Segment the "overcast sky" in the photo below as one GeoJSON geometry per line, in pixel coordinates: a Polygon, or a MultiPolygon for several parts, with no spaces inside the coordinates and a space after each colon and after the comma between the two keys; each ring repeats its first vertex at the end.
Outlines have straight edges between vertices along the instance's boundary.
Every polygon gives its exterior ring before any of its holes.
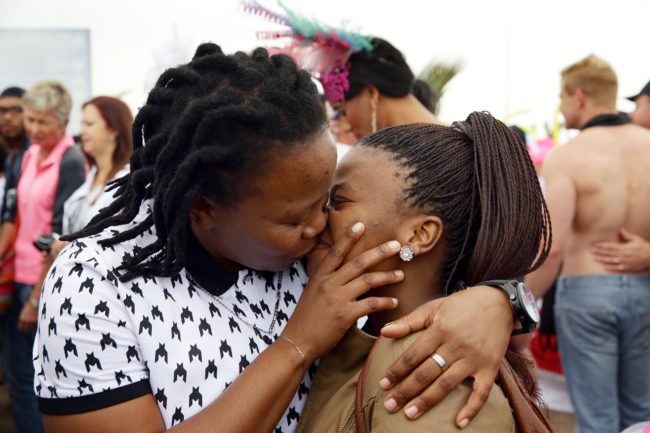
{"type": "MultiPolygon", "coordinates": [[[[303,14],[333,25],[346,21],[366,34],[381,36],[400,48],[417,74],[430,60],[463,62],[463,70],[450,84],[442,103],[441,117],[449,122],[466,116],[472,110],[488,110],[498,117],[524,123],[550,121],[557,105],[559,89],[559,70],[592,52],[604,58],[613,65],[619,76],[619,109],[630,110],[633,106],[622,97],[638,92],[650,78],[650,58],[647,45],[649,34],[650,0],[590,0],[440,0],[426,1],[404,0],[395,1],[345,0],[285,0],[286,4],[303,14]],[[512,115],[523,111],[527,114],[512,115]]],[[[25,29],[90,28],[92,84],[93,95],[121,95],[135,111],[144,101],[147,88],[161,67],[161,63],[187,61],[198,43],[210,40],[222,45],[225,51],[248,50],[264,43],[255,39],[255,31],[275,28],[265,21],[243,14],[237,0],[122,0],[100,1],[78,0],[0,0],[0,29],[25,29]]],[[[0,67],[10,67],[10,59],[0,57],[0,67]]],[[[277,7],[274,1],[263,1],[271,8],[277,7]]]]}

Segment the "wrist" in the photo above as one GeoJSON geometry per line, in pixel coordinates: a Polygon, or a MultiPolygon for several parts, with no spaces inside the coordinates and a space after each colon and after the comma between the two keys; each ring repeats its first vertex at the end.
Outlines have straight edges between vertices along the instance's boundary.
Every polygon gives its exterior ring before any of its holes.
{"type": "Polygon", "coordinates": [[[38,310],[39,306],[39,302],[40,302],[39,298],[35,297],[30,297],[27,302],[27,304],[34,308],[36,310],[38,310]]]}
{"type": "Polygon", "coordinates": [[[307,357],[307,355],[299,345],[292,339],[281,334],[277,339],[275,343],[280,344],[285,352],[289,356],[283,357],[286,359],[290,359],[294,368],[299,370],[304,374],[313,361],[307,357]]]}
{"type": "Polygon", "coordinates": [[[491,309],[497,309],[499,318],[503,318],[504,323],[508,323],[510,326],[510,331],[514,330],[518,323],[516,316],[512,308],[509,296],[506,292],[494,286],[482,285],[469,287],[467,291],[473,291],[480,294],[484,300],[484,305],[488,306],[491,309]]]}

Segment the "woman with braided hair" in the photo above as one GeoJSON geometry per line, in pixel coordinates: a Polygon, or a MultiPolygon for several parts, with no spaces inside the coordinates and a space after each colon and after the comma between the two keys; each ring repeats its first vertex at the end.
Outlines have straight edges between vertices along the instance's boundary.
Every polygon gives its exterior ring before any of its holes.
{"type": "MultiPolygon", "coordinates": [[[[359,317],[397,306],[394,298],[379,296],[360,297],[373,288],[402,280],[401,270],[366,271],[401,250],[398,241],[383,242],[343,263],[343,258],[364,233],[364,222],[356,222],[338,239],[308,281],[302,258],[314,248],[326,222],[325,206],[336,160],[323,106],[310,76],[285,55],[268,56],[265,49],[225,56],[215,44],[201,44],[191,62],[163,73],[133,123],[134,149],[129,174],[111,183],[116,199],[79,232],[64,239],[71,242],[56,259],[43,286],[35,351],[35,390],[48,432],[159,432],[170,428],[175,431],[292,432],[296,426],[310,387],[314,361],[328,352],[359,317]]],[[[416,331],[427,324],[437,338],[412,345],[411,366],[399,366],[387,372],[387,381],[397,385],[398,406],[409,402],[423,412],[467,376],[476,377],[473,395],[457,416],[471,419],[482,405],[481,392],[491,386],[513,325],[508,296],[493,287],[481,286],[466,290],[454,300],[434,301],[392,329],[404,333],[404,323],[416,331]],[[440,382],[428,356],[436,349],[445,355],[450,366],[440,382]],[[427,381],[414,383],[409,375],[418,366],[432,372],[427,381]],[[423,321],[417,317],[445,316],[445,321],[423,321]]]]}
{"type": "MultiPolygon", "coordinates": [[[[451,296],[466,284],[475,284],[492,276],[512,278],[529,273],[541,265],[549,254],[551,230],[549,216],[534,168],[524,148],[507,126],[486,113],[474,112],[464,121],[449,127],[422,123],[388,128],[366,137],[347,153],[337,167],[330,192],[328,224],[320,239],[326,246],[342,235],[351,221],[363,220],[367,226],[364,236],[348,253],[348,258],[387,239],[397,239],[408,253],[387,259],[372,270],[391,269],[402,265],[405,276],[400,282],[375,289],[374,294],[398,298],[398,308],[372,313],[362,329],[351,328],[339,343],[320,363],[297,433],[376,432],[457,432],[455,413],[471,392],[471,383],[464,383],[452,391],[435,407],[412,422],[401,414],[390,414],[376,406],[388,396],[378,385],[384,371],[418,336],[418,332],[401,341],[378,337],[384,324],[398,318],[432,299],[451,296]]],[[[460,427],[472,432],[498,432],[543,433],[551,431],[536,399],[537,388],[521,355],[509,350],[500,370],[497,382],[489,392],[484,408],[470,424],[462,423],[460,427]]],[[[310,256],[310,265],[317,265],[324,249],[317,248],[310,256]]]]}

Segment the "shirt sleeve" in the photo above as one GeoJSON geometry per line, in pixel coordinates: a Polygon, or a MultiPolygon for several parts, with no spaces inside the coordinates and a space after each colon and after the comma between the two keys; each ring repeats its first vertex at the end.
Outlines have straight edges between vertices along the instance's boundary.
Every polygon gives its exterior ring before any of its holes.
{"type": "Polygon", "coordinates": [[[86,173],[84,157],[79,149],[75,147],[70,147],[64,154],[61,160],[59,171],[59,178],[55,195],[52,218],[52,231],[61,235],[63,222],[64,206],[65,201],[84,183],[86,173]]]}
{"type": "Polygon", "coordinates": [[[146,366],[127,310],[120,298],[114,276],[100,263],[98,251],[88,247],[90,240],[82,239],[71,243],[61,253],[52,267],[44,283],[39,311],[39,324],[34,349],[35,389],[41,412],[48,414],[65,414],[80,413],[104,408],[151,393],[146,366]]]}
{"type": "Polygon", "coordinates": [[[2,214],[0,218],[2,223],[8,222],[11,223],[15,222],[16,208],[16,190],[18,182],[18,176],[14,167],[17,163],[16,158],[20,158],[20,154],[16,154],[9,157],[5,165],[5,174],[6,178],[5,189],[2,199],[2,214]]]}

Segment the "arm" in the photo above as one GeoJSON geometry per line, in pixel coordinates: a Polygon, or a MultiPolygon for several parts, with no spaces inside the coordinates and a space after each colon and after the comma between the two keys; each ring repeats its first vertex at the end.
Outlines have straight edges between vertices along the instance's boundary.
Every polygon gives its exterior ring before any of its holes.
{"type": "Polygon", "coordinates": [[[3,222],[0,228],[0,260],[5,260],[8,258],[7,255],[11,250],[12,244],[16,234],[16,228],[14,222],[3,222]]]}
{"type": "MultiPolygon", "coordinates": [[[[372,427],[368,430],[375,433],[401,432],[406,431],[414,433],[421,432],[430,432],[435,425],[435,432],[445,433],[458,432],[457,424],[455,419],[457,410],[465,404],[472,392],[472,385],[470,381],[465,381],[456,387],[438,404],[425,413],[415,421],[411,422],[400,413],[391,414],[384,410],[383,402],[388,393],[379,389],[377,385],[382,376],[385,369],[415,341],[417,334],[413,334],[408,337],[400,340],[381,339],[371,356],[364,385],[364,394],[374,397],[374,409],[365,416],[370,415],[369,423],[372,427]]],[[[494,432],[513,433],[516,429],[509,404],[500,388],[492,383],[488,391],[488,397],[482,410],[472,423],[467,426],[462,430],[472,432],[494,432]]]]}
{"type": "Polygon", "coordinates": [[[650,270],[650,242],[642,237],[622,228],[619,232],[620,242],[600,242],[594,245],[592,249],[592,253],[595,260],[603,265],[608,272],[642,272],[650,270]]]}
{"type": "Polygon", "coordinates": [[[473,390],[468,401],[456,414],[456,424],[462,428],[468,425],[481,409],[488,398],[509,343],[514,324],[512,308],[505,292],[490,286],[476,286],[430,302],[420,307],[407,316],[382,328],[382,335],[391,338],[400,338],[420,330],[424,330],[418,338],[386,371],[379,385],[386,390],[391,390],[383,402],[385,409],[392,413],[405,406],[405,412],[409,418],[416,419],[437,404],[459,384],[469,377],[474,377],[473,390]],[[430,358],[434,352],[439,353],[446,361],[448,368],[444,373],[430,358]]]}
{"type": "Polygon", "coordinates": [[[571,171],[570,162],[572,158],[566,156],[561,147],[548,156],[544,164],[542,173],[546,184],[546,200],[553,230],[553,241],[549,256],[541,267],[526,277],[526,282],[536,298],[543,297],[546,292],[552,285],[559,273],[567,241],[571,233],[576,211],[577,192],[573,181],[570,175],[571,171]]]}
{"type": "MultiPolygon", "coordinates": [[[[62,248],[68,244],[68,242],[55,240],[53,243],[51,251],[43,255],[43,259],[41,273],[30,295],[30,299],[40,301],[41,289],[42,288],[49,270],[62,248]]],[[[32,329],[37,325],[38,317],[38,309],[30,303],[26,303],[21,311],[17,326],[20,331],[26,332],[32,329]]]]}
{"type": "Polygon", "coordinates": [[[64,154],[61,160],[59,171],[59,180],[57,186],[53,208],[52,221],[52,232],[60,234],[62,233],[64,203],[83,183],[86,175],[84,158],[80,151],[75,147],[70,147],[64,154]]]}
{"type": "MultiPolygon", "coordinates": [[[[177,432],[211,432],[218,426],[222,432],[272,432],[296,392],[308,366],[334,346],[349,327],[360,317],[381,310],[395,307],[393,299],[371,297],[360,300],[355,299],[371,288],[400,281],[403,276],[394,271],[363,274],[365,270],[398,252],[399,246],[382,245],[364,253],[335,271],[351,247],[361,235],[362,231],[349,231],[333,248],[309,282],[291,318],[284,329],[281,337],[258,356],[234,382],[214,401],[200,412],[171,429],[177,432]]],[[[125,402],[85,413],[44,417],[49,433],[72,433],[86,431],[89,424],[99,426],[101,432],[161,432],[163,428],[158,408],[149,391],[125,402]]],[[[69,329],[66,336],[59,326],[58,335],[47,335],[47,323],[41,323],[37,350],[42,351],[41,347],[62,347],[67,336],[83,346],[84,353],[90,352],[97,340],[69,329]]],[[[43,304],[60,305],[60,300],[52,303],[50,297],[63,296],[49,288],[56,276],[47,277],[43,304]]],[[[56,263],[56,274],[68,275],[70,267],[62,267],[60,262],[66,254],[65,249],[56,263]]],[[[137,338],[133,332],[124,336],[125,340],[121,347],[137,344],[137,338]]],[[[70,387],[77,386],[70,371],[85,373],[83,367],[67,369],[69,378],[60,378],[65,381],[74,380],[70,387]]],[[[51,380],[55,377],[54,371],[46,371],[44,376],[51,380]]],[[[40,352],[37,362],[47,365],[40,352]]],[[[92,317],[92,310],[87,310],[88,317],[92,317]]],[[[45,383],[40,390],[48,390],[45,383]]],[[[120,303],[116,301],[115,308],[119,308],[120,303]]],[[[71,282],[72,288],[79,282],[71,282]]],[[[100,290],[97,283],[94,291],[100,290]]],[[[69,362],[60,357],[61,362],[69,362]]],[[[101,281],[104,286],[110,283],[101,281]]]]}
{"type": "Polygon", "coordinates": [[[0,230],[0,259],[6,259],[6,255],[11,249],[16,232],[15,222],[16,210],[16,191],[18,180],[10,162],[17,156],[15,155],[8,158],[5,171],[6,177],[5,191],[2,197],[2,213],[0,220],[2,224],[0,230]]]}

